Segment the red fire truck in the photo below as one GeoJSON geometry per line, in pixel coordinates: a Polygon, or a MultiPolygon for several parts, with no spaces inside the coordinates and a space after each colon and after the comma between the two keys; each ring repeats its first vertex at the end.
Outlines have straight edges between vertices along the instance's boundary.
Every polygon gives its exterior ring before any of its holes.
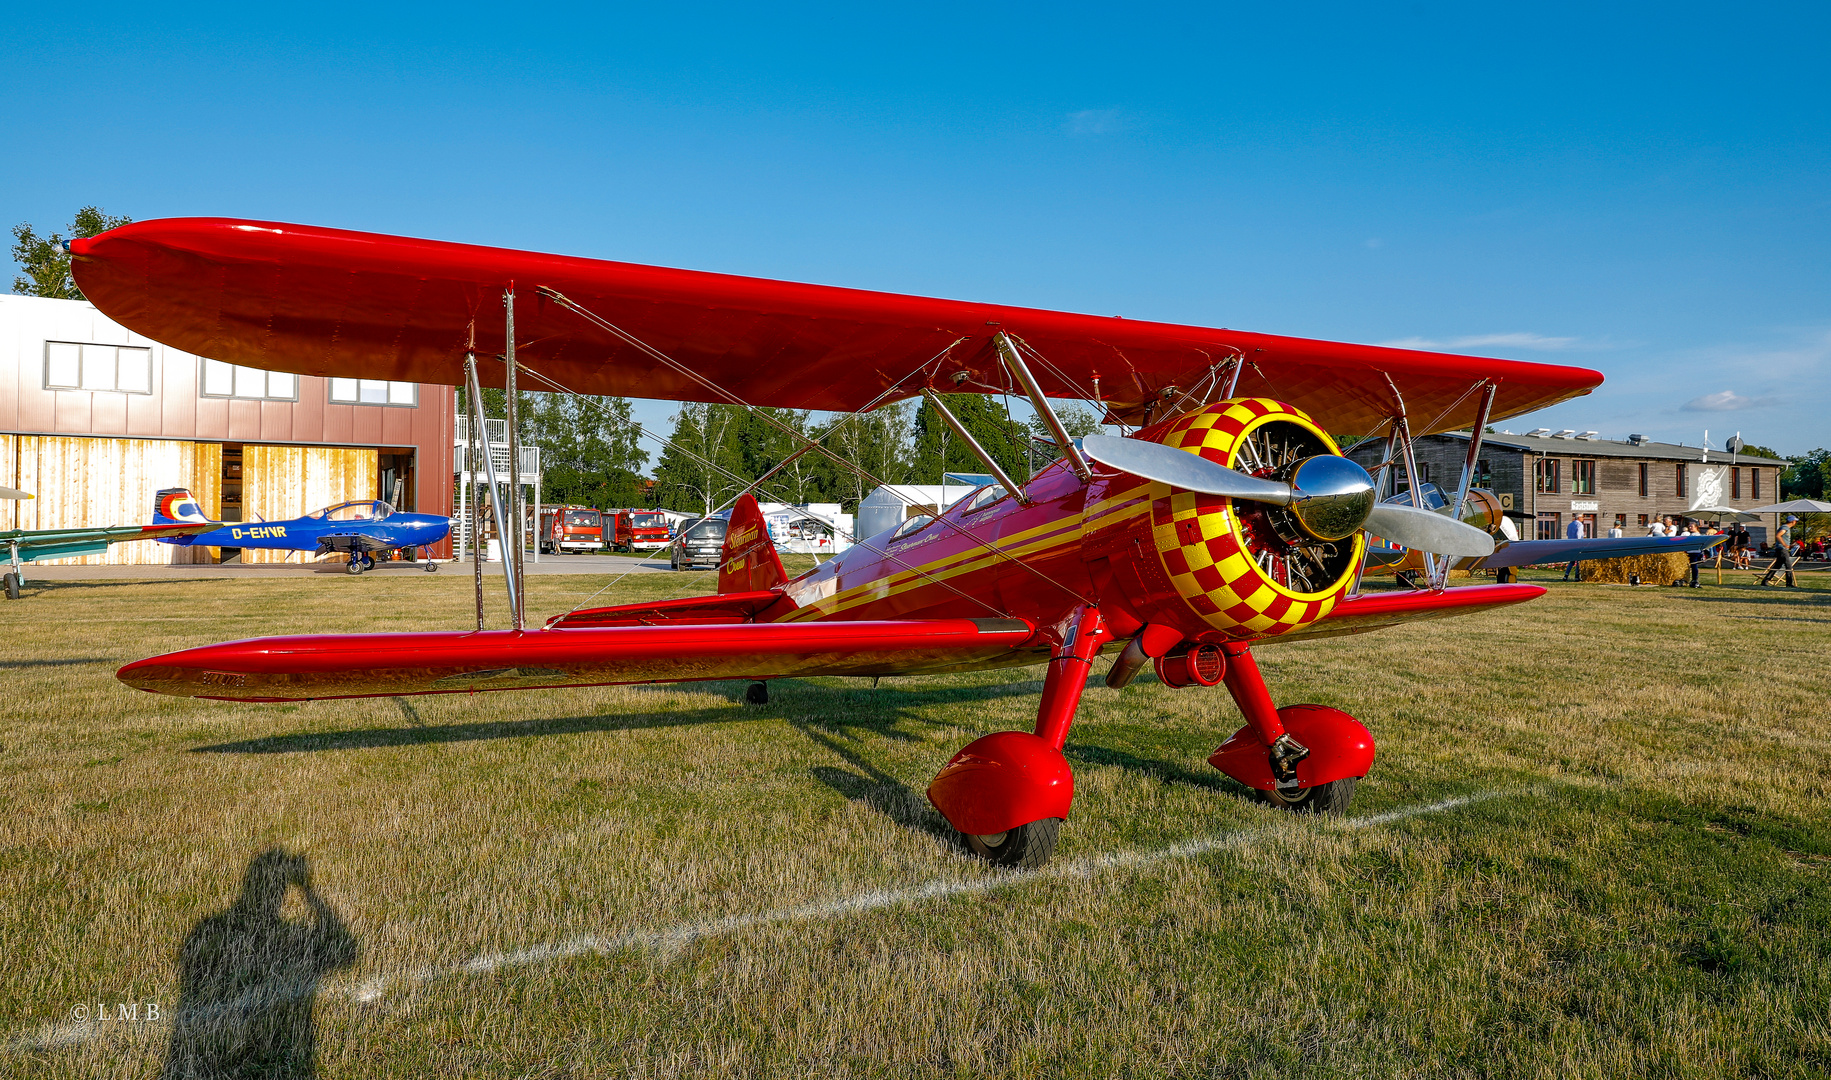
{"type": "Polygon", "coordinates": [[[651,551],[666,548],[672,539],[667,516],[659,511],[638,509],[629,509],[604,512],[613,520],[611,545],[618,551],[651,551]]]}
{"type": "Polygon", "coordinates": [[[597,509],[580,506],[541,507],[540,528],[538,533],[539,549],[542,553],[595,552],[604,548],[602,515],[597,509]]]}

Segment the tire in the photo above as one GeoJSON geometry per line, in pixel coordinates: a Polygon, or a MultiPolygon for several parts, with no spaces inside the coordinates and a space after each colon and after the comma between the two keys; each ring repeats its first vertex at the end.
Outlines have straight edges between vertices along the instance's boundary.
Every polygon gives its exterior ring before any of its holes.
{"type": "Polygon", "coordinates": [[[375,565],[375,561],[373,557],[367,553],[363,553],[360,560],[363,571],[367,571],[373,569],[375,565]]]}
{"type": "Polygon", "coordinates": [[[993,865],[1023,869],[1036,869],[1046,865],[1053,853],[1058,839],[1062,818],[1047,818],[1016,827],[1005,834],[993,837],[964,835],[967,846],[972,852],[993,865]]]}
{"type": "Polygon", "coordinates": [[[0,576],[3,580],[6,599],[11,600],[16,600],[20,598],[20,590],[21,584],[19,574],[8,572],[0,576]]]}
{"type": "Polygon", "coordinates": [[[1302,813],[1344,815],[1349,807],[1358,778],[1348,777],[1343,779],[1299,790],[1294,798],[1287,798],[1275,791],[1258,791],[1260,802],[1296,813],[1302,813]]]}
{"type": "Polygon", "coordinates": [[[424,570],[428,573],[436,573],[438,570],[438,563],[429,559],[425,563],[424,570]]]}
{"type": "Polygon", "coordinates": [[[359,576],[363,571],[363,567],[360,561],[352,561],[346,564],[346,573],[353,576],[359,576]]]}

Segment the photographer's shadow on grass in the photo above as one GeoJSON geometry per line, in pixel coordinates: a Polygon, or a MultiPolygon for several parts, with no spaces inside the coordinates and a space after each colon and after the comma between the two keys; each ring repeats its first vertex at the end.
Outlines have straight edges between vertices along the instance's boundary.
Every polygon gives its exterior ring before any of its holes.
{"type": "Polygon", "coordinates": [[[358,942],[333,909],[313,890],[306,858],[277,847],[257,855],[248,866],[240,894],[228,909],[201,919],[187,937],[180,958],[180,989],[162,1080],[216,1080],[220,1078],[303,1078],[316,1076],[315,998],[321,978],[356,962],[358,942]],[[283,918],[281,908],[292,887],[298,887],[310,914],[300,921],[283,918]]]}

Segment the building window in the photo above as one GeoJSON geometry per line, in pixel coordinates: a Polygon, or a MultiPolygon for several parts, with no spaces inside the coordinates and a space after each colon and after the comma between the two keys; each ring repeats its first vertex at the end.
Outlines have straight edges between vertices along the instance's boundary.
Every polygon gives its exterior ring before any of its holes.
{"type": "Polygon", "coordinates": [[[151,348],[47,341],[45,358],[44,385],[47,389],[85,390],[124,393],[151,394],[151,348]]]}
{"type": "Polygon", "coordinates": [[[298,397],[298,376],[289,373],[273,372],[204,358],[201,396],[261,400],[296,401],[298,397]]]}
{"type": "Polygon", "coordinates": [[[1617,513],[1615,516],[1615,526],[1625,530],[1627,523],[1627,515],[1624,513],[1617,513]]]}
{"type": "Polygon", "coordinates": [[[1731,500],[1739,500],[1741,497],[1741,472],[1740,468],[1732,468],[1730,471],[1731,489],[1731,500]]]}
{"type": "Polygon", "coordinates": [[[337,403],[401,406],[410,407],[417,406],[417,383],[361,379],[331,378],[330,383],[330,401],[337,403]]]}
{"type": "Polygon", "coordinates": [[[1492,470],[1488,459],[1478,459],[1476,465],[1472,486],[1484,488],[1491,488],[1493,484],[1492,470]]]}
{"type": "Polygon", "coordinates": [[[1561,461],[1557,459],[1541,458],[1535,462],[1536,493],[1556,494],[1560,491],[1561,475],[1561,461]]]}
{"type": "Polygon", "coordinates": [[[1640,514],[1638,517],[1638,526],[1643,529],[1648,528],[1650,523],[1648,514],[1640,514]]]}
{"type": "Polygon", "coordinates": [[[1638,469],[1638,494],[1642,497],[1648,497],[1650,492],[1649,477],[1649,463],[1641,462],[1638,469]]]}
{"type": "Polygon", "coordinates": [[[1553,512],[1541,512],[1537,514],[1536,527],[1536,538],[1540,540],[1553,540],[1562,539],[1561,532],[1561,514],[1553,512]]]}
{"type": "Polygon", "coordinates": [[[1571,489],[1571,494],[1595,494],[1596,467],[1596,460],[1581,459],[1573,461],[1573,475],[1571,489]]]}
{"type": "Polygon", "coordinates": [[[1761,470],[1758,468],[1751,468],[1750,473],[1752,498],[1758,502],[1762,497],[1761,488],[1761,470]]]}
{"type": "Polygon", "coordinates": [[[1687,465],[1683,463],[1676,464],[1676,494],[1682,497],[1687,495],[1687,465]]]}

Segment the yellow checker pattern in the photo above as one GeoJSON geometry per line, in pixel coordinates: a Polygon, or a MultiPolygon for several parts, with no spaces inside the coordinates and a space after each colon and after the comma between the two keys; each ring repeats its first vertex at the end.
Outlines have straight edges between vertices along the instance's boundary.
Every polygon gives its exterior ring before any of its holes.
{"type": "MultiPolygon", "coordinates": [[[[1179,596],[1214,630],[1240,640],[1284,633],[1323,618],[1346,592],[1364,552],[1365,537],[1357,532],[1349,568],[1339,579],[1317,593],[1296,592],[1276,582],[1253,560],[1229,499],[1174,490],[1165,485],[1152,484],[1152,532],[1159,556],[1179,596]]],[[[1175,420],[1157,435],[1158,441],[1233,467],[1238,447],[1254,430],[1272,421],[1292,422],[1318,435],[1332,453],[1340,450],[1303,412],[1267,398],[1243,398],[1220,402],[1175,420]]]]}

